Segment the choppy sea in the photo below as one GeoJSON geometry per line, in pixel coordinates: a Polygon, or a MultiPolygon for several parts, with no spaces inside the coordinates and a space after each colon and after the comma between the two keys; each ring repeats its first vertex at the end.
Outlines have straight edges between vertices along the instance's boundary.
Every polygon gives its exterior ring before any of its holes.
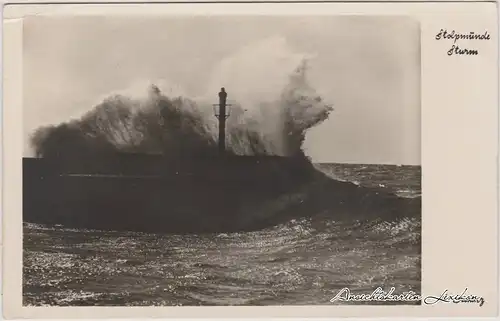
{"type": "MultiPolygon", "coordinates": [[[[68,229],[61,226],[46,226],[24,222],[23,299],[25,305],[89,306],[100,305],[127,306],[196,305],[317,305],[346,304],[346,302],[329,302],[341,289],[348,287],[352,293],[368,294],[378,287],[385,289],[395,288],[397,293],[408,291],[420,292],[421,274],[421,217],[410,217],[391,220],[353,221],[346,222],[323,218],[320,225],[313,216],[309,218],[291,220],[287,223],[255,232],[201,235],[169,235],[105,231],[68,229]]],[[[418,198],[421,193],[421,167],[415,166],[324,164],[316,164],[317,168],[336,180],[348,181],[360,186],[382,188],[403,198],[418,198]]]]}

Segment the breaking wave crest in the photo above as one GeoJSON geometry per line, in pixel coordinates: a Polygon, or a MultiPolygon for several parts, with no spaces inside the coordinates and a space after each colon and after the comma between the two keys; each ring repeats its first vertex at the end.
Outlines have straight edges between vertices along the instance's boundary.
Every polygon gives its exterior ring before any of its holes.
{"type": "MultiPolygon", "coordinates": [[[[156,154],[161,154],[166,157],[193,157],[217,153],[218,130],[212,103],[206,99],[189,98],[181,95],[176,95],[153,83],[145,96],[138,98],[120,94],[112,95],[101,102],[79,119],[55,125],[38,128],[31,137],[31,143],[36,157],[74,157],[81,154],[104,155],[108,152],[122,152],[156,154]]],[[[303,155],[302,146],[307,130],[327,119],[333,109],[331,105],[327,105],[307,80],[307,61],[303,60],[289,77],[288,81],[274,99],[249,102],[229,101],[232,105],[227,127],[227,149],[230,154],[239,155],[265,155],[288,156],[303,155]]],[[[229,87],[229,99],[232,91],[229,87]]]]}

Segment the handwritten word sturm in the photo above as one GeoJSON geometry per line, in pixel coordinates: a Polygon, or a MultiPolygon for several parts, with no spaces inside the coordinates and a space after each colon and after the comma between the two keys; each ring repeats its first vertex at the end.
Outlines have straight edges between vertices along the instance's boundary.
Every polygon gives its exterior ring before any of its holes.
{"type": "Polygon", "coordinates": [[[479,51],[476,49],[471,49],[460,47],[457,42],[460,40],[490,40],[490,35],[487,30],[483,33],[477,33],[473,31],[466,33],[459,33],[454,30],[450,32],[446,29],[441,29],[434,38],[437,40],[452,40],[453,42],[452,46],[447,52],[447,56],[458,55],[478,55],[479,51]]]}

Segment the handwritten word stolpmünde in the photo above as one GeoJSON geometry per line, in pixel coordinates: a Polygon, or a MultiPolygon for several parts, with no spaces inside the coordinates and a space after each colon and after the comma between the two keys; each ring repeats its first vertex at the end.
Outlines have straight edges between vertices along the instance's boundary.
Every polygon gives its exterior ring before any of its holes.
{"type": "Polygon", "coordinates": [[[472,31],[468,33],[459,33],[454,30],[450,32],[446,29],[442,29],[436,34],[435,39],[438,40],[448,40],[453,41],[452,47],[447,51],[447,56],[458,55],[478,55],[479,53],[477,49],[473,49],[463,48],[459,46],[457,42],[460,40],[490,40],[490,35],[487,30],[483,33],[476,33],[472,31]]]}

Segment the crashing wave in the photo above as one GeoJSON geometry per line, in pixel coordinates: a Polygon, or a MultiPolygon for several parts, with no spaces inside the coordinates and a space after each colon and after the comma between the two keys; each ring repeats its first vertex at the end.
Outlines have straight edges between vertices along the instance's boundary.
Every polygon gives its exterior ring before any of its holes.
{"type": "MultiPolygon", "coordinates": [[[[57,125],[38,128],[32,136],[31,143],[37,157],[59,156],[63,154],[99,154],[108,151],[116,151],[155,154],[174,157],[213,154],[217,152],[217,126],[211,104],[182,96],[169,96],[153,84],[145,97],[133,98],[120,94],[108,97],[79,119],[57,125]]],[[[307,65],[305,59],[290,76],[288,82],[276,99],[259,103],[260,113],[245,114],[247,106],[237,102],[233,104],[228,127],[227,150],[235,155],[268,155],[291,156],[303,153],[302,146],[307,130],[327,119],[332,107],[324,101],[308,83],[306,75],[307,65]],[[273,122],[275,126],[267,126],[268,122],[273,122]]]]}

